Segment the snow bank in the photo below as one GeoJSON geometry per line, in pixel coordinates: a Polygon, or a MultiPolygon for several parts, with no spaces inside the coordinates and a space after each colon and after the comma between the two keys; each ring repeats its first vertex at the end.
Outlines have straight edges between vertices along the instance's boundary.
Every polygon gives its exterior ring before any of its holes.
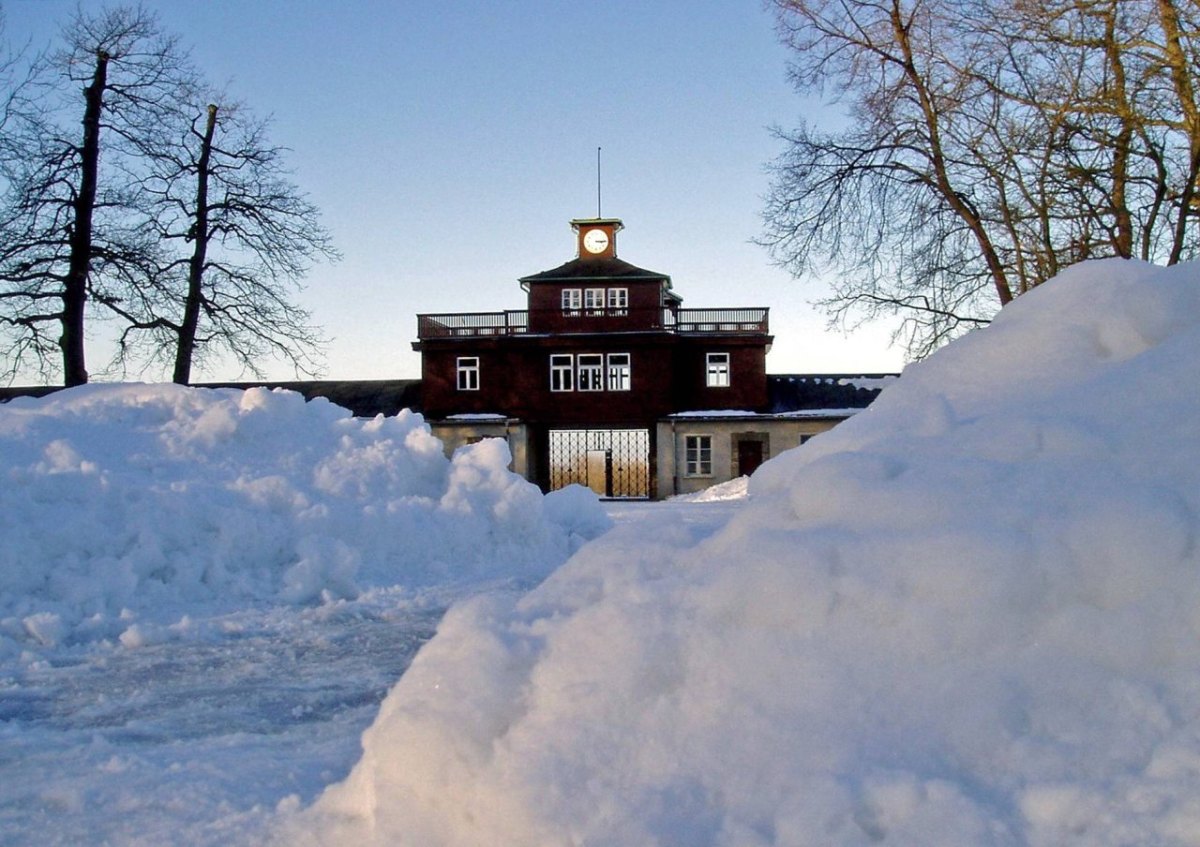
{"type": "Polygon", "coordinates": [[[569,492],[544,500],[538,489],[505,469],[510,457],[502,440],[487,440],[459,451],[448,461],[418,414],[362,420],[322,399],[307,403],[301,395],[282,391],[189,389],[171,385],[93,385],[0,406],[0,652],[117,638],[130,647],[173,636],[186,615],[238,608],[254,602],[305,604],[351,598],[368,589],[393,586],[418,587],[498,577],[536,578],[564,559],[583,539],[602,531],[604,517],[597,501],[569,492]]]}
{"type": "Polygon", "coordinates": [[[383,704],[356,769],[299,819],[311,842],[416,845],[1035,845],[1200,844],[1200,390],[1200,267],[1166,269],[1112,260],[1075,268],[1009,306],[995,323],[906,371],[869,410],[805,446],[766,463],[751,480],[751,496],[725,527],[705,539],[653,521],[591,543],[524,599],[482,598],[454,609],[383,704]]]}
{"type": "Polygon", "coordinates": [[[748,495],[750,477],[742,476],[710,487],[701,491],[683,495],[671,498],[684,502],[706,503],[745,499],[748,495]]]}

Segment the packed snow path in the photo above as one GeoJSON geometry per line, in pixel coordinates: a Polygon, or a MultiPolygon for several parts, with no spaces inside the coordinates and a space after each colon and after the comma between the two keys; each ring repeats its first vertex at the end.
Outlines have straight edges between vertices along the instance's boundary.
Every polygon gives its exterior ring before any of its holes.
{"type": "Polygon", "coordinates": [[[175,641],[133,649],[118,648],[79,658],[37,663],[0,682],[0,842],[7,844],[214,844],[241,842],[262,825],[263,814],[291,794],[306,800],[332,779],[342,778],[359,755],[358,736],[374,717],[380,700],[432,633],[444,607],[437,605],[319,613],[313,611],[233,614],[222,621],[229,635],[216,641],[175,641]]]}

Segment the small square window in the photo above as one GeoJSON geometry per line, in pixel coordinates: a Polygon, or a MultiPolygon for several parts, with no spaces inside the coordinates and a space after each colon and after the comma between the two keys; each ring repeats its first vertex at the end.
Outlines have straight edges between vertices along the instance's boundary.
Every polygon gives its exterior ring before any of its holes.
{"type": "Polygon", "coordinates": [[[730,355],[726,353],[708,353],[706,357],[706,386],[711,387],[729,387],[731,383],[730,374],[730,355]]]}
{"type": "Polygon", "coordinates": [[[584,291],[584,308],[590,313],[599,313],[603,311],[605,304],[605,290],[600,288],[589,288],[584,291]]]}
{"type": "Polygon", "coordinates": [[[582,304],[582,289],[563,289],[561,295],[562,309],[565,314],[572,315],[578,314],[582,304]]]}
{"type": "Polygon", "coordinates": [[[478,357],[457,357],[457,389],[461,391],[477,391],[480,387],[480,366],[478,357]]]}

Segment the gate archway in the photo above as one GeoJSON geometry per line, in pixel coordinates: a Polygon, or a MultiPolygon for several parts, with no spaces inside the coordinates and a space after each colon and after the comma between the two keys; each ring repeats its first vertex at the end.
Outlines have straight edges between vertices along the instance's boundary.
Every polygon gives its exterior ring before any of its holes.
{"type": "Polygon", "coordinates": [[[589,487],[600,496],[611,498],[649,498],[651,493],[650,434],[648,429],[582,429],[578,430],[550,430],[549,438],[550,489],[556,490],[575,483],[589,487]]]}

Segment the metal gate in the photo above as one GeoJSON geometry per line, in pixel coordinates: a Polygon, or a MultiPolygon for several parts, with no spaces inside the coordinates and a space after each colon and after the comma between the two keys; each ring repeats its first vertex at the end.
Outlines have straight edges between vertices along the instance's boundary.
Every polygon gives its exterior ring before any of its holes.
{"type": "Polygon", "coordinates": [[[649,429],[606,429],[602,430],[550,430],[549,436],[550,487],[553,491],[575,482],[589,487],[600,496],[612,498],[649,498],[651,486],[649,429]]]}

